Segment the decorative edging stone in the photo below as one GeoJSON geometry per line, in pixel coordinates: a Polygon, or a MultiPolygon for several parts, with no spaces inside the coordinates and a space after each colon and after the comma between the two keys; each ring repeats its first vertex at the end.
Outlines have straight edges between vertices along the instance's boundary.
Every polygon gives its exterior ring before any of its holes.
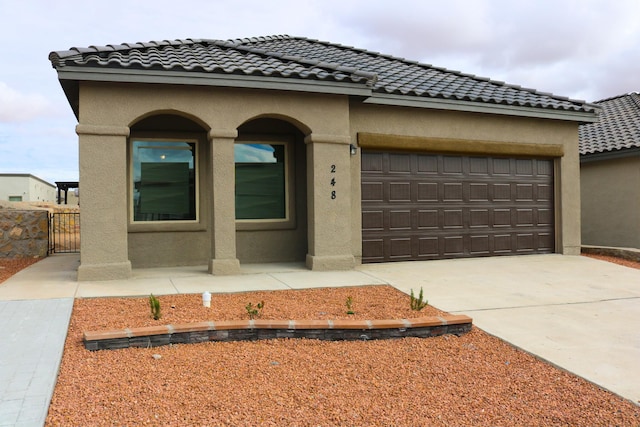
{"type": "Polygon", "coordinates": [[[214,321],[103,331],[84,332],[84,347],[89,350],[117,349],[133,347],[153,347],[172,344],[198,343],[212,341],[250,341],[264,339],[287,338],[304,338],[324,340],[356,340],[387,339],[409,337],[433,337],[446,334],[463,335],[471,330],[472,319],[465,315],[448,315],[406,319],[374,320],[250,320],[214,321]]]}

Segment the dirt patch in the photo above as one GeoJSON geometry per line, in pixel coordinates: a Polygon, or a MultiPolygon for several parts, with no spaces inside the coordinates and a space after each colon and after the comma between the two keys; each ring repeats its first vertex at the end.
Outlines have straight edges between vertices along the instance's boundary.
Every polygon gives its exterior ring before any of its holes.
{"type": "MultiPolygon", "coordinates": [[[[82,346],[82,331],[222,319],[247,319],[246,304],[265,301],[261,319],[364,318],[369,319],[417,317],[409,308],[409,297],[388,286],[243,293],[213,295],[210,310],[202,307],[200,295],[161,296],[162,319],[152,320],[147,298],[76,299],[59,376],[45,425],[161,425],[165,426],[208,425],[338,426],[345,425],[389,426],[499,425],[504,426],[541,425],[593,426],[598,425],[639,426],[640,408],[569,373],[557,369],[474,327],[467,335],[359,342],[335,342],[283,339],[249,342],[209,343],[90,352],[82,346]],[[351,295],[355,315],[346,315],[345,301],[351,295]]],[[[419,315],[436,315],[441,312],[428,306],[419,315]]]]}
{"type": "Polygon", "coordinates": [[[582,254],[582,255],[590,258],[597,259],[617,264],[636,269],[640,269],[640,262],[606,255],[590,254],[582,254]]]}

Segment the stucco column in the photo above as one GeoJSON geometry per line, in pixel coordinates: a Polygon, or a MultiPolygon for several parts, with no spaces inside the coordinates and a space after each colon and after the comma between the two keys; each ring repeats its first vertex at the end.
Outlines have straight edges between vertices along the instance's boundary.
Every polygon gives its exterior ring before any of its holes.
{"type": "Polygon", "coordinates": [[[559,174],[556,166],[556,180],[560,180],[559,193],[555,196],[556,203],[560,205],[560,211],[561,215],[556,227],[560,226],[561,230],[559,246],[556,251],[566,255],[580,255],[581,251],[581,218],[580,211],[581,207],[580,188],[580,167],[577,132],[571,143],[570,149],[565,150],[565,155],[559,158],[559,174]]]}
{"type": "Polygon", "coordinates": [[[308,253],[306,259],[307,267],[313,270],[345,270],[355,267],[355,259],[351,251],[351,236],[352,232],[351,215],[351,175],[349,137],[340,135],[326,135],[310,134],[305,139],[307,146],[308,214],[308,253]]]}
{"type": "Polygon", "coordinates": [[[129,134],[129,128],[125,126],[100,126],[79,124],[75,129],[79,137],[79,181],[81,189],[81,219],[80,223],[81,237],[80,247],[81,251],[81,263],[78,269],[78,281],[120,279],[129,278],[131,274],[131,264],[128,259],[127,228],[128,221],[127,206],[127,138],[129,134]]]}
{"type": "Polygon", "coordinates": [[[208,137],[210,144],[210,160],[211,170],[209,186],[211,193],[212,206],[211,211],[211,259],[209,263],[209,273],[216,275],[231,275],[240,273],[240,265],[236,253],[235,199],[235,179],[234,142],[237,137],[237,130],[221,130],[209,130],[208,137]]]}

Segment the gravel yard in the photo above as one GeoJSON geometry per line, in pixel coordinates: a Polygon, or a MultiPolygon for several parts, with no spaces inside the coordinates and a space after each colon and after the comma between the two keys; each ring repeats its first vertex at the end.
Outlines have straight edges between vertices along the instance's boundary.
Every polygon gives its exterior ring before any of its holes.
{"type": "Polygon", "coordinates": [[[557,369],[475,328],[467,335],[360,342],[335,342],[283,339],[248,342],[211,343],[89,352],[82,347],[82,331],[211,320],[247,318],[246,303],[266,303],[260,318],[275,319],[353,318],[358,319],[404,318],[439,314],[432,306],[418,313],[409,310],[409,297],[389,286],[219,294],[213,294],[210,310],[202,307],[200,295],[160,296],[163,317],[157,321],[151,319],[147,298],[76,299],[60,373],[47,419],[46,426],[81,425],[158,425],[167,426],[212,425],[335,426],[498,425],[502,426],[543,425],[601,426],[605,425],[634,426],[640,425],[640,408],[573,375],[557,369]],[[345,300],[351,295],[355,316],[346,315],[345,300]]]}
{"type": "MultiPolygon", "coordinates": [[[[640,426],[640,407],[567,372],[558,369],[474,327],[471,332],[460,337],[448,336],[427,339],[411,338],[385,341],[339,342],[282,339],[250,342],[211,343],[89,352],[82,345],[82,331],[182,323],[196,321],[247,318],[246,303],[266,302],[261,319],[376,319],[417,317],[442,313],[430,305],[419,313],[409,310],[409,296],[385,285],[353,288],[328,288],[311,290],[213,294],[211,309],[202,308],[200,295],[160,296],[163,317],[156,322],[151,318],[147,298],[116,298],[76,299],[58,380],[45,425],[50,426],[152,425],[163,426],[217,425],[240,426],[336,426],[351,425],[382,426],[521,425],[640,426]],[[355,315],[346,315],[345,300],[351,296],[355,315]]],[[[0,260],[0,282],[34,262],[39,259],[0,260]]],[[[640,263],[592,256],[639,269],[640,263]]]]}

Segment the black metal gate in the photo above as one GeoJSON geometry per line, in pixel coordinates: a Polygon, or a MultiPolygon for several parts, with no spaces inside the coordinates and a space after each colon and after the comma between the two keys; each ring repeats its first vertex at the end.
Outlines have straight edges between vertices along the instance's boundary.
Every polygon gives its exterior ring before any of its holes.
{"type": "Polygon", "coordinates": [[[53,213],[49,215],[49,254],[58,253],[80,253],[80,212],[60,212],[58,213],[53,213]]]}

